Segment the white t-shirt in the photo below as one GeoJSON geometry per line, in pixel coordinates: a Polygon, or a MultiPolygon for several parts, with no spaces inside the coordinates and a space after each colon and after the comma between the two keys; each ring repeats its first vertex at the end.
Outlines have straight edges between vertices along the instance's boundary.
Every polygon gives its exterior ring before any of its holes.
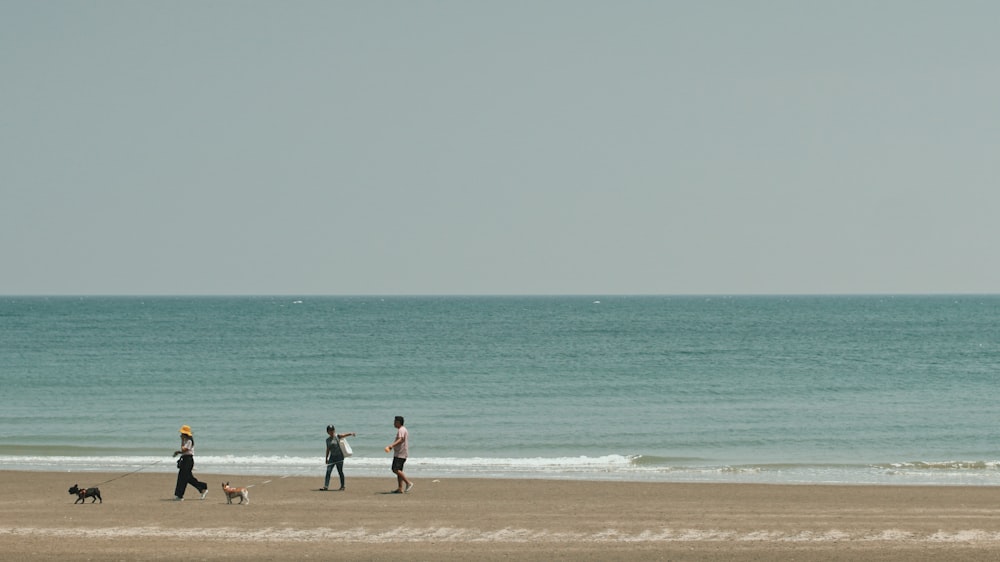
{"type": "Polygon", "coordinates": [[[400,440],[400,443],[394,447],[394,456],[400,458],[407,458],[408,454],[408,432],[405,426],[400,426],[397,430],[396,440],[400,440]]]}

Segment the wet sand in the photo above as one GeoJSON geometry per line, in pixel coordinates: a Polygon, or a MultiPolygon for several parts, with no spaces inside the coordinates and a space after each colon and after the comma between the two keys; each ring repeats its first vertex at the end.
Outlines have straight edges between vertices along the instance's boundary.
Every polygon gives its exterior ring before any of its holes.
{"type": "Polygon", "coordinates": [[[346,491],[318,491],[323,479],[195,474],[212,487],[204,501],[190,487],[185,502],[172,501],[175,474],[109,474],[0,471],[7,483],[0,519],[0,551],[5,559],[60,560],[299,560],[304,559],[405,560],[775,560],[930,560],[935,559],[996,560],[1000,554],[1000,487],[961,487],[638,483],[531,480],[425,479],[411,473],[415,486],[410,494],[392,494],[395,478],[348,478],[346,491]],[[75,483],[86,486],[108,481],[100,486],[104,503],[76,504],[66,490],[75,483]],[[227,504],[220,483],[250,486],[250,505],[227,504]]]}

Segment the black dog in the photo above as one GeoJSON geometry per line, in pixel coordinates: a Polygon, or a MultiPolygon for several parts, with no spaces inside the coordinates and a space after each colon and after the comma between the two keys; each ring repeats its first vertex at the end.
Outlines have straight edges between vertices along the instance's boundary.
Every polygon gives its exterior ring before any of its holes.
{"type": "Polygon", "coordinates": [[[85,503],[85,497],[93,497],[92,503],[94,503],[98,500],[103,503],[99,489],[95,487],[93,488],[79,488],[76,484],[68,490],[68,494],[76,494],[79,498],[73,503],[85,503]]]}

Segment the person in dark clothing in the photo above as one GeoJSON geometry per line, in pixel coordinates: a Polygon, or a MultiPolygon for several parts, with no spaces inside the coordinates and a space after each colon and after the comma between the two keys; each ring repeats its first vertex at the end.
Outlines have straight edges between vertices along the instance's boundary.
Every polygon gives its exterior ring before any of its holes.
{"type": "Polygon", "coordinates": [[[173,453],[173,457],[181,456],[177,463],[178,471],[178,475],[176,483],[174,501],[183,501],[183,497],[188,484],[194,486],[200,493],[200,499],[204,499],[207,494],[208,489],[208,485],[197,480],[193,475],[194,457],[194,444],[193,433],[189,425],[185,425],[180,428],[181,448],[173,453]]]}

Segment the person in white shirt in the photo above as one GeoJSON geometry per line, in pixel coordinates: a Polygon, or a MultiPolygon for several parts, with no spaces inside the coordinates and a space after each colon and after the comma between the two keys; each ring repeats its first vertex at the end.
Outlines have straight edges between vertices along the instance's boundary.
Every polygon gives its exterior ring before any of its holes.
{"type": "Polygon", "coordinates": [[[408,432],[404,425],[404,418],[401,416],[395,416],[394,425],[397,429],[396,439],[389,445],[385,448],[385,452],[393,451],[394,455],[392,465],[392,471],[397,477],[398,489],[391,493],[407,493],[413,488],[413,484],[407,477],[403,471],[403,467],[408,457],[408,432]]]}

